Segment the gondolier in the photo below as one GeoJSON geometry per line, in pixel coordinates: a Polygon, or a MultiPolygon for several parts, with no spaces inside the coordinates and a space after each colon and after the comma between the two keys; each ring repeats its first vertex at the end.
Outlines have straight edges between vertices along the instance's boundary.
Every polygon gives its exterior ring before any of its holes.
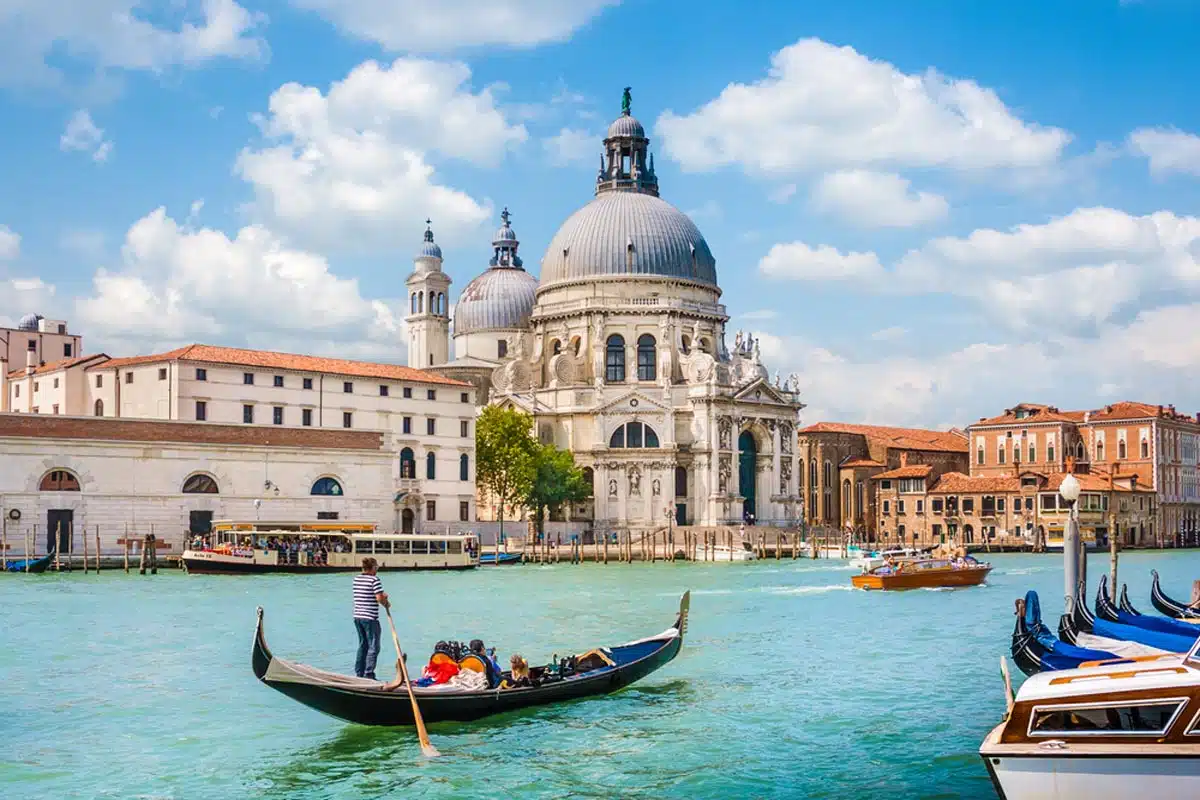
{"type": "Polygon", "coordinates": [[[380,648],[381,628],[379,620],[379,605],[390,609],[389,600],[376,573],[377,563],[374,558],[367,557],[362,560],[362,572],[353,579],[353,618],[359,641],[355,664],[355,676],[374,680],[376,663],[380,648]]]}

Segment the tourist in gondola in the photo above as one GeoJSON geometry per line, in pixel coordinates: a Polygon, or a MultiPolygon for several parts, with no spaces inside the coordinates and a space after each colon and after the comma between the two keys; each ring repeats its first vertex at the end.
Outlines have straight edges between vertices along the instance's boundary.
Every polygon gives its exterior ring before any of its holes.
{"type": "Polygon", "coordinates": [[[390,611],[390,602],[376,573],[377,563],[374,558],[367,557],[362,560],[362,572],[353,579],[353,618],[359,641],[355,664],[355,676],[374,680],[376,663],[380,647],[381,629],[378,617],[380,604],[390,611]]]}

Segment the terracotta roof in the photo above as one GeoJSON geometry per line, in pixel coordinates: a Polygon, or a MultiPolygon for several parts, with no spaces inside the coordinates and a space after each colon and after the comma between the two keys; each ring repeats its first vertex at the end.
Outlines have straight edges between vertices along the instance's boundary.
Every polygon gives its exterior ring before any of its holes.
{"type": "MultiPolygon", "coordinates": [[[[1109,491],[1110,487],[1107,474],[1086,473],[1074,473],[1075,478],[1080,482],[1083,491],[1109,491]]],[[[1049,476],[1044,489],[1057,491],[1068,473],[1059,472],[1049,476]]],[[[1112,491],[1129,491],[1116,484],[1111,487],[1112,491]]]]}
{"type": "Polygon", "coordinates": [[[1163,406],[1131,401],[1121,401],[1091,412],[1089,422],[1103,422],[1125,420],[1164,418],[1197,424],[1197,418],[1176,412],[1171,406],[1163,406]]]}
{"type": "Polygon", "coordinates": [[[106,354],[101,353],[65,359],[36,366],[32,373],[27,373],[25,368],[8,371],[8,378],[13,379],[22,377],[28,374],[37,375],[69,368],[96,359],[110,359],[106,354]]]}
{"type": "Polygon", "coordinates": [[[974,477],[958,472],[949,472],[941,475],[935,484],[929,489],[930,493],[948,493],[952,494],[965,493],[1017,493],[1020,489],[1020,479],[1012,476],[974,477]]]}
{"type": "Polygon", "coordinates": [[[329,373],[346,376],[401,380],[424,383],[467,387],[471,385],[435,373],[400,365],[359,361],[197,344],[158,354],[113,359],[101,365],[105,369],[179,360],[195,362],[307,372],[329,373]]]}
{"type": "Polygon", "coordinates": [[[903,466],[871,477],[874,479],[889,479],[920,478],[927,477],[932,471],[932,466],[923,464],[903,466]]]}
{"type": "Polygon", "coordinates": [[[1074,423],[1083,422],[1085,411],[1070,411],[1064,412],[1052,406],[1030,403],[1021,403],[1007,410],[1003,414],[989,418],[982,418],[970,426],[972,428],[996,425],[1010,425],[1033,424],[1052,422],[1070,422],[1074,423]],[[1028,416],[1021,418],[1016,417],[1017,410],[1022,410],[1031,412],[1028,416]]]}
{"type": "Polygon", "coordinates": [[[894,448],[907,450],[953,452],[968,453],[968,441],[963,435],[951,432],[869,425],[829,422],[820,422],[801,429],[797,433],[838,433],[857,434],[894,448]]]}
{"type": "Polygon", "coordinates": [[[883,467],[887,465],[880,463],[880,462],[865,458],[853,458],[845,461],[840,464],[841,468],[876,467],[883,467]]]}

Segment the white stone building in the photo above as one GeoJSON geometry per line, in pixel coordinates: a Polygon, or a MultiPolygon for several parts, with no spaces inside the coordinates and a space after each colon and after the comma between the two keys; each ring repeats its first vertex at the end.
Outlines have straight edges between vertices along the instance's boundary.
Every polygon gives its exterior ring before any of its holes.
{"type": "MultiPolygon", "coordinates": [[[[796,430],[801,408],[796,377],[770,380],[756,341],[739,333],[731,351],[725,341],[726,309],[721,303],[715,259],[699,230],[689,218],[661,198],[643,126],[629,114],[627,95],[623,114],[609,127],[593,200],[566,220],[547,247],[537,281],[523,270],[506,211],[489,268],[467,288],[453,310],[456,360],[433,368],[489,388],[490,402],[518,407],[535,415],[540,438],[572,451],[593,478],[594,506],[586,510],[600,529],[654,528],[665,524],[668,516],[680,524],[719,525],[751,519],[768,524],[793,524],[803,513],[797,466],[796,430]]],[[[415,353],[413,363],[430,364],[429,353],[415,353]]]]}
{"type": "Polygon", "coordinates": [[[73,359],[82,354],[82,336],[68,333],[66,321],[47,319],[37,314],[28,314],[19,321],[17,329],[0,327],[0,411],[9,411],[9,393],[7,385],[8,375],[13,372],[37,368],[49,363],[73,359]]]}

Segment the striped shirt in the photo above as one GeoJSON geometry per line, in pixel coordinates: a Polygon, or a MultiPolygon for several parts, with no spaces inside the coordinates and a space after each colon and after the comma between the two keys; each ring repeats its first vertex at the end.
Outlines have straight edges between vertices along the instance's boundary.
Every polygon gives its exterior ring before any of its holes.
{"type": "Polygon", "coordinates": [[[364,619],[377,620],[379,613],[379,605],[376,595],[384,591],[381,582],[377,576],[361,573],[355,576],[353,583],[354,619],[364,619]]]}

